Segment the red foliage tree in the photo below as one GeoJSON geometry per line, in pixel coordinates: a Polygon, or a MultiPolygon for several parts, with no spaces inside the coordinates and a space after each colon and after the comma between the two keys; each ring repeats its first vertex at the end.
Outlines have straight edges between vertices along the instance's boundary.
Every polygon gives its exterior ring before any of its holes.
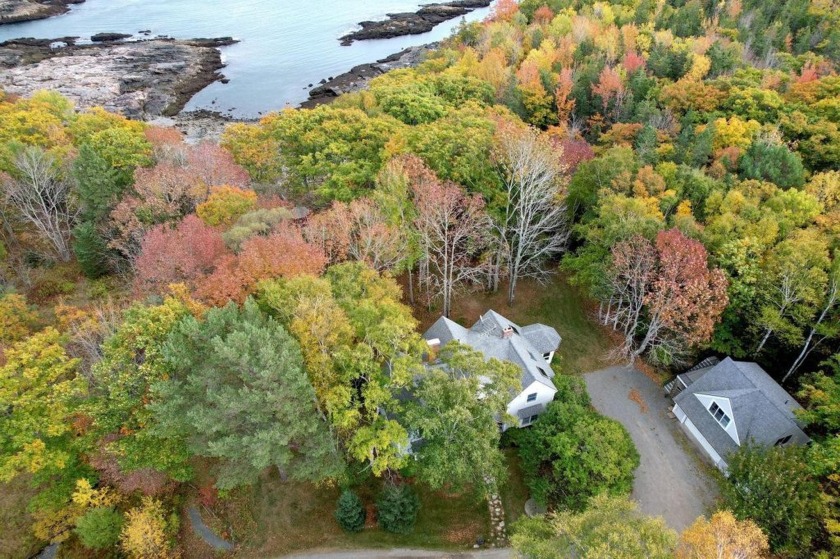
{"type": "Polygon", "coordinates": [[[227,185],[244,188],[250,184],[249,176],[246,170],[235,162],[230,152],[216,144],[204,142],[190,148],[187,154],[187,166],[199,182],[206,187],[209,194],[209,187],[227,185]]]}
{"type": "Polygon", "coordinates": [[[545,5],[543,5],[535,11],[534,16],[534,21],[541,25],[545,25],[551,22],[555,15],[551,8],[545,5]]]}
{"type": "Polygon", "coordinates": [[[622,65],[626,71],[628,75],[645,66],[645,59],[639,54],[633,51],[626,53],[622,61],[622,65]]]}
{"type": "Polygon", "coordinates": [[[280,277],[293,277],[306,274],[318,276],[322,273],[327,263],[326,255],[319,247],[306,241],[298,227],[283,223],[271,235],[253,237],[244,243],[238,257],[228,255],[218,261],[213,272],[201,281],[196,291],[197,296],[208,303],[219,306],[226,304],[230,300],[241,302],[251,293],[260,281],[280,277]]]}
{"type": "Polygon", "coordinates": [[[140,254],[135,261],[136,283],[141,290],[161,289],[171,283],[183,283],[193,285],[213,270],[217,262],[227,251],[221,233],[206,225],[196,216],[190,214],[174,228],[166,224],[158,225],[147,233],[142,242],[140,254]]]}
{"type": "Polygon", "coordinates": [[[727,282],[722,270],[709,268],[707,251],[699,241],[687,237],[677,229],[658,232],[655,245],[639,235],[612,248],[609,278],[610,296],[602,307],[602,321],[625,334],[625,341],[620,350],[623,356],[634,359],[647,351],[654,361],[669,364],[680,363],[688,348],[707,342],[711,338],[714,328],[727,304],[727,282]]]}
{"type": "Polygon", "coordinates": [[[488,21],[511,21],[515,15],[519,12],[519,6],[517,0],[498,0],[488,16],[488,21]]]}

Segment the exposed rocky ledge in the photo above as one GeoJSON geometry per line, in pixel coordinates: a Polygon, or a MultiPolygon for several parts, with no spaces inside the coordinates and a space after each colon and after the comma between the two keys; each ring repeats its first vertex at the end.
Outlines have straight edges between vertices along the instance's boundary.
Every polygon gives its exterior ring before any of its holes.
{"type": "Polygon", "coordinates": [[[79,4],[84,2],[84,0],[0,0],[0,24],[21,22],[42,19],[65,13],[69,10],[69,4],[79,4]]]}
{"type": "Polygon", "coordinates": [[[235,43],[232,38],[183,40],[159,39],[130,42],[108,42],[76,46],[72,37],[53,40],[18,39],[0,44],[0,88],[8,93],[26,96],[43,89],[56,90],[72,100],[80,108],[100,106],[131,118],[147,120],[159,116],[171,116],[177,114],[194,94],[214,81],[224,79],[219,71],[223,66],[218,47],[235,43]]]}
{"type": "Polygon", "coordinates": [[[443,22],[466,14],[478,8],[490,6],[491,0],[453,0],[449,2],[423,5],[417,12],[387,14],[388,19],[380,21],[364,21],[359,23],[362,29],[348,34],[340,38],[342,45],[350,45],[354,40],[383,39],[407,35],[424,33],[430,31],[437,25],[443,22]]]}
{"type": "Polygon", "coordinates": [[[301,104],[301,108],[312,108],[321,104],[329,103],[341,94],[363,90],[372,79],[391,70],[416,66],[424,60],[427,54],[438,47],[440,43],[430,43],[430,44],[409,48],[389,56],[374,63],[364,64],[354,67],[350,71],[328,80],[323,80],[321,85],[317,86],[310,90],[309,95],[310,99],[301,104]]]}

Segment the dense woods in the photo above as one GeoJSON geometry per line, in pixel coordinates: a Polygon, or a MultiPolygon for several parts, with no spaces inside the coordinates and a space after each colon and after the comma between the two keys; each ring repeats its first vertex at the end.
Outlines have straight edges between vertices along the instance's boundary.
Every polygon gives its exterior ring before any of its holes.
{"type": "MultiPolygon", "coordinates": [[[[490,490],[506,476],[498,426],[520,371],[509,363],[484,359],[468,348],[448,346],[439,358],[455,376],[422,365],[429,356],[410,305],[448,315],[468,290],[503,291],[512,305],[522,278],[542,280],[559,269],[591,297],[594,317],[617,339],[613,360],[641,360],[672,373],[711,353],[755,360],[801,399],[813,444],[804,449],[745,449],[724,487],[723,511],[676,536],[623,501],[639,458],[622,427],[594,413],[574,380],[518,443],[531,493],[560,512],[546,521],[525,521],[513,542],[527,557],[598,556],[605,524],[620,524],[629,552],[652,556],[705,557],[705,550],[729,546],[744,556],[830,557],[840,550],[838,523],[840,294],[840,14],[831,2],[735,0],[629,0],[618,3],[571,0],[498,0],[488,21],[463,26],[418,68],[392,71],[327,106],[269,114],[257,124],[231,123],[219,144],[187,144],[179,133],[97,110],[78,112],[59,94],[45,91],[26,99],[0,95],[0,411],[0,482],[23,479],[35,489],[28,507],[33,535],[39,542],[66,542],[74,550],[118,547],[127,557],[176,556],[181,485],[208,471],[220,491],[251,484],[269,467],[287,478],[347,486],[366,474],[387,479],[381,510],[397,534],[414,526],[418,505],[404,478],[435,488],[490,490]],[[405,452],[419,437],[425,442],[412,458],[405,452]],[[580,440],[602,442],[581,455],[580,440]]],[[[359,497],[345,491],[336,517],[350,531],[360,530],[359,497]]]]}

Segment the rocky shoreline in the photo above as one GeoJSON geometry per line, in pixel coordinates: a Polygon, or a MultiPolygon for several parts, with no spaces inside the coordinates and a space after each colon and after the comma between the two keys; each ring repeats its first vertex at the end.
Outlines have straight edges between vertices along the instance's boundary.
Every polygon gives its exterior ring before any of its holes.
{"type": "Polygon", "coordinates": [[[180,40],[158,38],[139,41],[109,41],[86,45],[76,45],[73,36],[54,40],[16,39],[0,44],[0,89],[12,94],[26,96],[43,89],[56,90],[73,101],[78,108],[99,106],[137,120],[149,120],[156,117],[177,115],[193,95],[211,83],[224,79],[219,71],[224,67],[218,47],[236,43],[230,38],[180,40]]]}
{"type": "Polygon", "coordinates": [[[478,8],[486,7],[491,4],[491,0],[453,0],[449,2],[423,5],[418,11],[414,12],[387,14],[388,19],[380,21],[364,21],[359,23],[362,29],[348,34],[340,38],[341,44],[346,46],[357,40],[384,39],[428,32],[441,23],[464,15],[478,8]]]}
{"type": "Polygon", "coordinates": [[[70,10],[69,5],[82,3],[86,0],[0,0],[0,25],[4,24],[30,21],[47,18],[65,13],[70,10]]]}
{"type": "Polygon", "coordinates": [[[311,108],[330,102],[340,95],[365,89],[373,78],[395,69],[413,67],[422,62],[429,53],[438,47],[440,43],[432,43],[406,49],[373,63],[358,65],[345,73],[328,80],[322,80],[321,84],[310,90],[309,95],[310,99],[301,104],[300,108],[311,108]]]}

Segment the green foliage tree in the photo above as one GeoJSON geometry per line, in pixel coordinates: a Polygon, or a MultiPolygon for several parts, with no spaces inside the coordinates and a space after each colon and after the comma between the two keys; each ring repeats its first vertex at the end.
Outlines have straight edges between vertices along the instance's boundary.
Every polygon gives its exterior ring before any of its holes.
{"type": "Polygon", "coordinates": [[[389,116],[370,117],[360,110],[322,106],[315,109],[299,111],[289,110],[266,117],[260,125],[267,129],[269,136],[277,142],[279,158],[287,174],[289,188],[298,196],[313,195],[321,201],[341,200],[348,201],[373,187],[376,175],[385,159],[384,147],[390,138],[400,127],[400,123],[389,116]]]}
{"type": "Polygon", "coordinates": [[[91,549],[110,549],[118,543],[123,523],[123,514],[111,507],[97,507],[89,510],[76,521],[75,532],[84,546],[91,549]]]}
{"type": "Polygon", "coordinates": [[[383,489],[377,500],[377,522],[385,531],[397,534],[408,534],[413,531],[420,505],[419,498],[409,485],[401,485],[387,484],[383,489]]]}
{"type": "Polygon", "coordinates": [[[672,559],[677,539],[675,532],[667,527],[661,518],[652,518],[642,515],[634,502],[626,498],[599,495],[591,499],[583,512],[563,512],[545,517],[523,518],[515,524],[512,542],[515,549],[524,559],[564,559],[568,557],[576,557],[582,559],[632,559],[644,557],[651,559],[672,559]]]}
{"type": "Polygon", "coordinates": [[[165,297],[161,304],[150,306],[136,304],[125,311],[120,326],[102,345],[102,359],[92,367],[93,388],[90,399],[84,403],[84,409],[94,419],[91,435],[112,440],[108,446],[118,456],[120,467],[127,471],[149,468],[166,473],[175,480],[185,481],[193,475],[188,462],[190,456],[182,440],[161,439],[152,435],[151,428],[154,424],[154,418],[148,404],[151,398],[151,386],[171,374],[163,359],[162,348],[170,332],[187,315],[201,312],[202,308],[179,291],[165,297]]]}
{"type": "Polygon", "coordinates": [[[579,511],[585,507],[589,498],[602,493],[617,496],[628,494],[632,488],[633,473],[639,464],[639,456],[625,428],[616,421],[603,417],[579,404],[555,400],[549,404],[527,433],[520,437],[520,453],[527,483],[536,501],[552,506],[579,511]]]}
{"type": "Polygon", "coordinates": [[[73,175],[76,181],[76,187],[81,209],[80,219],[87,222],[96,222],[103,218],[118,201],[121,195],[129,185],[130,178],[116,169],[89,144],[84,144],[79,148],[79,153],[73,163],[73,175]]]}
{"type": "Polygon", "coordinates": [[[500,434],[497,421],[512,423],[517,420],[508,416],[506,409],[510,395],[519,384],[520,370],[514,364],[493,359],[487,361],[480,352],[452,341],[440,350],[440,367],[429,368],[420,376],[413,391],[413,399],[406,404],[406,422],[409,428],[423,442],[414,455],[418,462],[418,478],[436,490],[450,484],[457,489],[470,485],[482,492],[487,490],[487,477],[503,484],[506,472],[504,458],[499,449],[500,434]]]}
{"type": "Polygon", "coordinates": [[[785,146],[762,141],[758,141],[753,143],[741,158],[739,166],[743,178],[769,181],[783,188],[798,188],[804,185],[805,179],[805,170],[800,157],[785,146]]]}
{"type": "Polygon", "coordinates": [[[760,447],[746,444],[728,458],[728,476],[722,487],[723,503],[739,519],[752,519],[768,536],[772,550],[796,557],[810,556],[812,543],[819,529],[819,519],[824,513],[824,505],[820,498],[819,486],[808,464],[807,449],[800,447],[760,447]]]}
{"type": "Polygon", "coordinates": [[[94,222],[87,221],[79,224],[73,230],[73,248],[78,264],[87,278],[95,279],[108,273],[110,251],[105,240],[94,222]]]}
{"type": "Polygon", "coordinates": [[[241,310],[233,303],[207,311],[202,321],[188,315],[172,330],[163,351],[171,375],[154,386],[155,400],[151,407],[157,419],[156,434],[166,438],[183,439],[193,453],[220,459],[217,487],[225,489],[253,482],[266,467],[274,466],[287,473],[292,479],[316,481],[340,476],[342,464],[326,424],[318,414],[314,404],[315,394],[303,370],[299,345],[278,322],[262,313],[254,301],[249,298],[241,310]]]}
{"type": "Polygon", "coordinates": [[[339,497],[335,513],[335,517],[340,526],[347,532],[360,532],[364,527],[366,516],[366,511],[362,502],[356,493],[350,490],[344,490],[339,497]]]}

